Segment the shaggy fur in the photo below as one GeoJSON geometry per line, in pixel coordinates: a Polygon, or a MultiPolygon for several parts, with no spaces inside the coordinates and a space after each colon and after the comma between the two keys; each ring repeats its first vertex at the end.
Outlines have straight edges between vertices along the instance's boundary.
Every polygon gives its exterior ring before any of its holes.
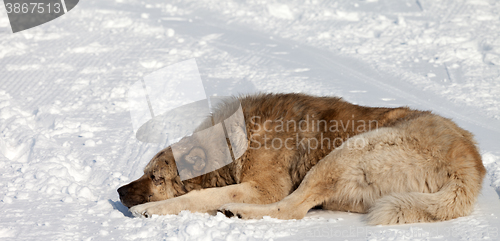
{"type": "MultiPolygon", "coordinates": [[[[367,222],[371,224],[394,224],[443,221],[467,215],[471,212],[481,188],[485,170],[472,135],[459,127],[450,120],[428,112],[403,108],[373,108],[354,105],[334,97],[316,97],[300,94],[261,94],[239,98],[246,121],[246,132],[249,138],[247,151],[232,163],[213,172],[184,181],[180,180],[171,149],[167,148],[156,155],[146,167],[142,177],[118,190],[122,202],[136,216],[178,214],[182,209],[194,212],[223,212],[227,217],[235,216],[246,219],[267,216],[283,219],[301,219],[312,207],[319,206],[323,209],[367,213],[367,222]],[[278,141],[284,145],[276,149],[278,141]]],[[[223,105],[200,129],[211,126],[212,122],[218,123],[234,110],[235,106],[223,105]]],[[[185,144],[185,159],[211,148],[214,143],[185,144]]]]}

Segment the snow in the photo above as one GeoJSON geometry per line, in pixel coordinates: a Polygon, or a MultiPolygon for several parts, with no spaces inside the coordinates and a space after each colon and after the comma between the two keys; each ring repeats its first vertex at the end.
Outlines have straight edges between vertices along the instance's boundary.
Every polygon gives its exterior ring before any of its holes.
{"type": "Polygon", "coordinates": [[[0,239],[7,240],[261,240],[499,240],[500,150],[500,2],[492,0],[414,0],[266,1],[149,1],[127,0],[105,1],[83,0],[67,14],[39,27],[12,34],[4,6],[0,6],[0,168],[0,239]],[[116,189],[140,176],[145,165],[161,146],[142,143],[135,139],[127,96],[130,86],[156,70],[195,57],[208,94],[222,96],[241,93],[268,92],[302,92],[317,95],[336,95],[354,103],[372,106],[402,106],[430,110],[452,119],[476,136],[488,174],[473,215],[439,223],[392,226],[367,226],[360,214],[312,210],[303,220],[247,220],[229,219],[223,216],[184,212],[179,215],[155,216],[150,219],[134,218],[119,201],[116,189]]]}

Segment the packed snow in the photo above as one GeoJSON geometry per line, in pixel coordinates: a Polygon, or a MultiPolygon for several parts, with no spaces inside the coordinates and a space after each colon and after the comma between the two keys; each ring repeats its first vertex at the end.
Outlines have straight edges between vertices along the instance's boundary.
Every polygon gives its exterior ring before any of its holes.
{"type": "Polygon", "coordinates": [[[500,116],[500,2],[493,0],[395,0],[285,1],[157,1],[121,0],[109,1],[85,0],[61,17],[39,26],[13,35],[3,3],[0,9],[0,239],[7,240],[380,240],[499,240],[500,214],[500,116]],[[142,169],[161,146],[142,143],[135,138],[126,95],[133,84],[155,70],[192,58],[196,59],[208,95],[222,96],[260,92],[301,92],[316,95],[335,95],[357,104],[372,106],[406,106],[433,111],[451,119],[475,134],[488,175],[485,179],[482,193],[472,215],[441,223],[391,226],[366,226],[364,215],[312,209],[303,220],[242,220],[185,211],[178,215],[158,216],[148,219],[133,217],[119,201],[116,188],[142,176],[142,169]]]}

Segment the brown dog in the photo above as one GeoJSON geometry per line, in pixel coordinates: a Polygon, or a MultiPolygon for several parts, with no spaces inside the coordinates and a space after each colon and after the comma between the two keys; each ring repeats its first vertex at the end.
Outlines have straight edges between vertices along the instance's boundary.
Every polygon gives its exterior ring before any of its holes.
{"type": "MultiPolygon", "coordinates": [[[[450,120],[425,111],[412,110],[408,108],[376,108],[357,106],[334,97],[316,97],[300,94],[262,94],[239,98],[246,122],[246,131],[249,139],[247,151],[232,163],[217,170],[182,182],[170,147],[157,154],[144,169],[144,175],[135,181],[118,189],[122,203],[135,215],[142,216],[177,214],[182,210],[189,210],[193,212],[211,212],[219,210],[229,217],[234,216],[247,219],[268,216],[283,219],[301,219],[312,207],[319,206],[324,209],[368,213],[369,224],[396,224],[447,220],[467,215],[471,212],[481,187],[485,170],[472,135],[459,127],[450,120]]],[[[196,163],[210,147],[210,143],[199,143],[197,147],[186,148],[185,157],[196,163]]],[[[212,116],[215,123],[222,122],[222,115],[217,112],[212,116]]],[[[222,105],[218,111],[225,112],[222,105]]]]}

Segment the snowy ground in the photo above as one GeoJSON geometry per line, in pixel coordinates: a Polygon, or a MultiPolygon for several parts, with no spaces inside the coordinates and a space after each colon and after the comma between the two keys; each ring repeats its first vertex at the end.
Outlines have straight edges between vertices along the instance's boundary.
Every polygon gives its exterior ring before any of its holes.
{"type": "Polygon", "coordinates": [[[398,240],[500,240],[500,202],[497,194],[500,190],[500,30],[500,2],[493,0],[405,0],[279,1],[153,1],[125,0],[107,1],[83,0],[69,13],[44,25],[12,35],[3,3],[0,9],[0,239],[5,240],[129,240],[148,238],[152,240],[245,240],[264,239],[303,240],[307,239],[398,240]],[[269,219],[248,221],[191,213],[147,219],[133,218],[118,199],[116,188],[140,176],[142,169],[159,147],[142,144],[134,138],[126,97],[129,86],[154,70],[194,57],[197,61],[203,80],[212,83],[208,93],[221,95],[258,92],[303,92],[318,95],[336,95],[358,104],[373,106],[402,106],[431,110],[453,120],[476,135],[488,174],[475,212],[470,216],[436,224],[427,224],[375,227],[365,226],[362,215],[314,210],[302,221],[281,221],[269,219]]]}

